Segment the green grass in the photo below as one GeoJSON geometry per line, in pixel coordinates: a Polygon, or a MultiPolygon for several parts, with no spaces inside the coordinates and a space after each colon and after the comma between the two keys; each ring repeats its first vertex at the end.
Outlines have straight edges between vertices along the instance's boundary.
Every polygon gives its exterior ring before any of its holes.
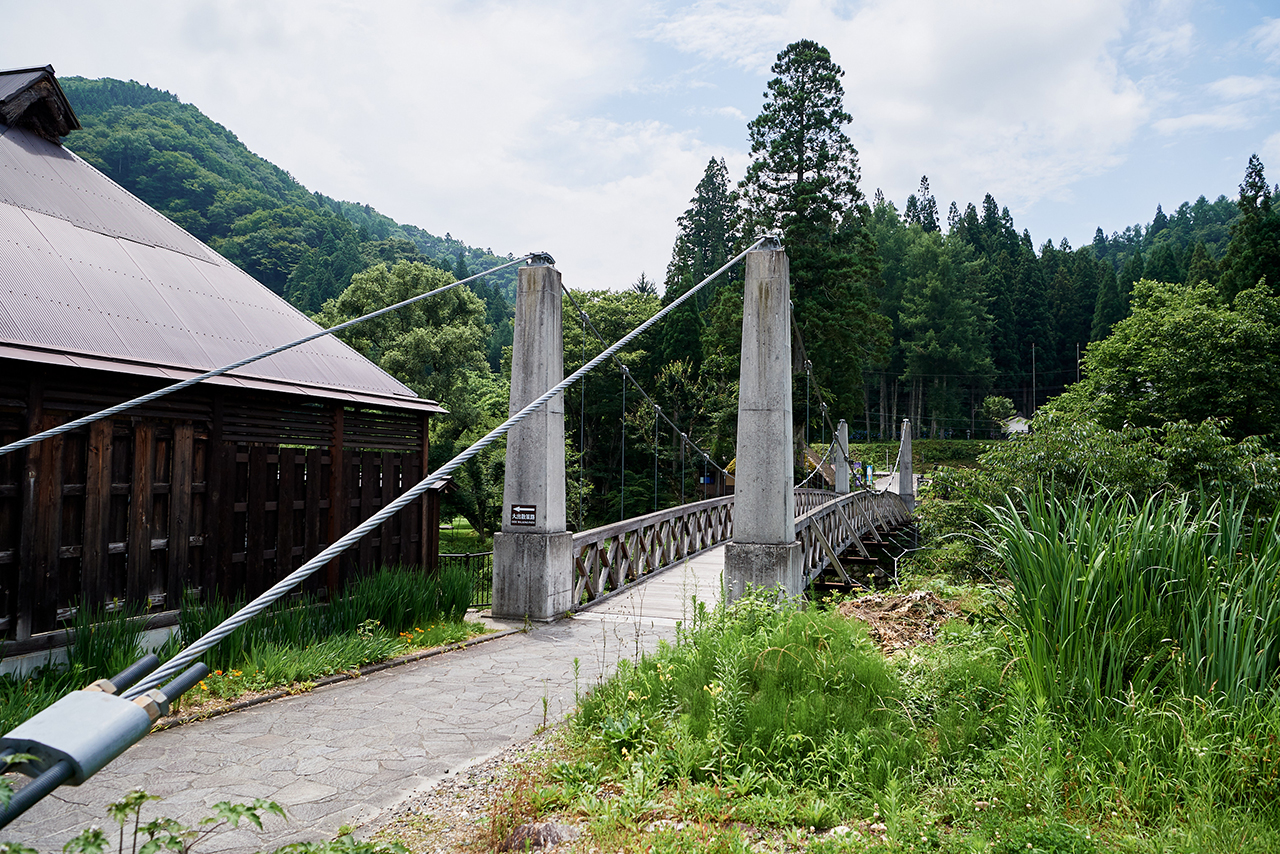
{"type": "MultiPolygon", "coordinates": [[[[478,624],[462,622],[472,595],[472,575],[460,570],[447,570],[433,577],[404,568],[385,568],[349,585],[342,596],[328,606],[309,596],[287,598],[239,629],[201,658],[214,674],[187,699],[232,698],[244,692],[301,684],[425,647],[457,642],[484,630],[478,624]]],[[[70,664],[44,666],[23,677],[0,676],[0,732],[6,732],[67,693],[98,679],[114,675],[140,656],[142,622],[137,613],[121,608],[105,611],[83,608],[76,611],[68,654],[70,664]]],[[[203,603],[188,600],[179,616],[179,632],[160,654],[163,660],[228,618],[243,604],[218,599],[203,603]]]]}
{"type": "Polygon", "coordinates": [[[1036,496],[1021,515],[1010,509],[988,533],[1012,580],[997,587],[951,579],[914,579],[973,607],[969,617],[944,624],[936,642],[884,658],[858,625],[822,608],[776,610],[758,597],[713,612],[701,607],[673,642],[629,664],[580,700],[562,755],[532,772],[513,811],[526,816],[560,814],[585,824],[584,851],[898,851],[1086,854],[1115,851],[1172,854],[1280,851],[1280,707],[1274,696],[1279,651],[1270,638],[1279,569],[1275,522],[1249,519],[1236,503],[1170,499],[1139,504],[1118,497],[1060,505],[1036,496]]]}
{"type": "Polygon", "coordinates": [[[439,533],[440,539],[440,553],[453,554],[479,553],[493,551],[492,536],[483,536],[474,530],[471,524],[463,517],[459,516],[452,520],[448,527],[442,526],[439,533]]]}

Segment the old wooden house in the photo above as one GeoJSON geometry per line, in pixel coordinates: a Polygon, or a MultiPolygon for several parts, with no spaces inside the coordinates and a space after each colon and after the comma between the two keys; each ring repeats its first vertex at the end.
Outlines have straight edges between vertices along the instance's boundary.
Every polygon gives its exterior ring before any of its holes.
{"type": "MultiPolygon", "coordinates": [[[[125,602],[151,607],[154,623],[171,622],[186,593],[258,594],[421,478],[427,458],[429,417],[441,411],[339,341],[326,336],[190,389],[0,459],[0,632],[6,655],[55,645],[72,607],[125,602]]],[[[302,336],[318,328],[306,316],[59,144],[80,126],[50,67],[0,72],[0,445],[302,336]]],[[[419,501],[399,513],[311,582],[317,590],[337,590],[350,575],[386,564],[432,565],[435,539],[431,509],[419,501]]]]}

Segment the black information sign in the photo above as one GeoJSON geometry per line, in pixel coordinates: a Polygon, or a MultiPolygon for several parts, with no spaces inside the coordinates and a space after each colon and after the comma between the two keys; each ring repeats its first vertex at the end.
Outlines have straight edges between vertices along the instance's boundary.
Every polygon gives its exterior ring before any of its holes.
{"type": "Polygon", "coordinates": [[[522,505],[512,504],[510,511],[510,520],[509,524],[512,526],[536,526],[536,521],[537,509],[536,505],[522,505]]]}

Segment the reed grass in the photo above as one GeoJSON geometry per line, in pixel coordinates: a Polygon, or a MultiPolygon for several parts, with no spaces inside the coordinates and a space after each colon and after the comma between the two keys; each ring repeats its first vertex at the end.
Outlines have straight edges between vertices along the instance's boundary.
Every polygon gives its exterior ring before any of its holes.
{"type": "Polygon", "coordinates": [[[110,678],[138,660],[143,655],[142,640],[145,628],[145,611],[141,606],[118,602],[112,609],[82,603],[75,611],[67,633],[67,654],[69,667],[79,670],[86,683],[101,678],[110,678]]]}
{"type": "Polygon", "coordinates": [[[1009,574],[1008,609],[1021,671],[1034,692],[1057,704],[1075,706],[1091,716],[1110,714],[1133,692],[1167,696],[1176,691],[1202,697],[1222,696],[1235,703],[1276,692],[1280,660],[1280,530],[1276,514],[1267,519],[1250,518],[1245,503],[1229,497],[1212,501],[1203,496],[1152,496],[1141,503],[1126,495],[1079,496],[1067,501],[1042,490],[993,510],[985,541],[1009,574]]]}

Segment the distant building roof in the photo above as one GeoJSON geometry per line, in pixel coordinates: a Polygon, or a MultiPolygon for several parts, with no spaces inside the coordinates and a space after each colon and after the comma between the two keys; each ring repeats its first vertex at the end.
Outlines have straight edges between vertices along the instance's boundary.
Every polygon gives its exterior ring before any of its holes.
{"type": "MultiPolygon", "coordinates": [[[[33,116],[56,115],[61,90],[49,67],[0,73],[0,229],[0,357],[97,368],[130,374],[182,378],[230,363],[313,332],[320,327],[274,293],[40,131],[23,124],[33,116]],[[36,89],[44,106],[28,104],[15,125],[3,117],[4,105],[22,103],[36,89]]],[[[246,367],[213,382],[380,406],[444,412],[436,403],[424,399],[340,341],[328,335],[246,367]]],[[[68,103],[69,128],[80,127],[68,103]]]]}
{"type": "Polygon", "coordinates": [[[81,127],[70,104],[57,81],[52,65],[39,68],[18,69],[0,72],[0,122],[12,126],[26,128],[53,142],[57,142],[71,131],[81,127]]]}
{"type": "Polygon", "coordinates": [[[1020,414],[1017,414],[1001,423],[1002,430],[1006,433],[1011,434],[1018,433],[1030,433],[1031,421],[1020,414]]]}

